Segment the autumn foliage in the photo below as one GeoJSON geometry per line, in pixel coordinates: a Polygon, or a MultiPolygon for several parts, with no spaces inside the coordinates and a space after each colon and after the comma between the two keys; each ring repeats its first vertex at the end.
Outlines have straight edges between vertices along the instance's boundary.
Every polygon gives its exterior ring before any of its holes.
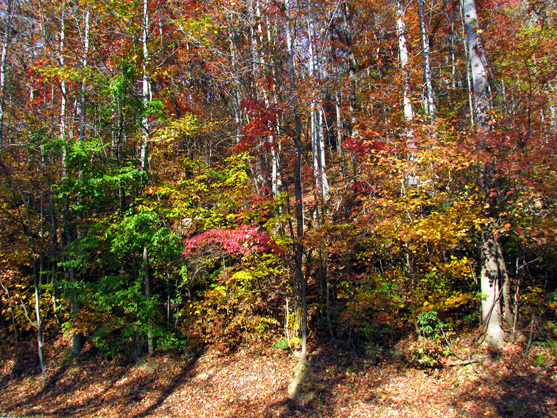
{"type": "Polygon", "coordinates": [[[140,357],[153,350],[195,350],[212,345],[234,348],[256,340],[275,347],[299,349],[306,319],[313,341],[338,341],[370,357],[386,352],[411,335],[428,340],[408,355],[417,366],[425,361],[418,350],[433,349],[431,367],[442,366],[441,335],[473,330],[481,343],[487,325],[477,312],[483,299],[480,277],[485,276],[487,238],[491,238],[501,289],[497,297],[507,343],[526,338],[539,346],[557,341],[557,118],[556,7],[549,2],[487,1],[478,6],[481,45],[487,59],[490,100],[485,126],[479,126],[461,6],[456,2],[429,2],[425,30],[430,61],[425,63],[417,3],[403,2],[404,15],[397,14],[393,3],[376,0],[297,2],[244,1],[34,2],[9,0],[0,5],[0,225],[0,296],[2,344],[18,344],[24,339],[36,338],[39,353],[45,344],[44,333],[72,335],[77,355],[83,342],[107,357],[140,357]],[[427,65],[433,79],[431,92],[424,77],[427,65]],[[435,114],[428,108],[427,95],[434,94],[435,114]],[[401,68],[404,35],[407,63],[401,68]]]}

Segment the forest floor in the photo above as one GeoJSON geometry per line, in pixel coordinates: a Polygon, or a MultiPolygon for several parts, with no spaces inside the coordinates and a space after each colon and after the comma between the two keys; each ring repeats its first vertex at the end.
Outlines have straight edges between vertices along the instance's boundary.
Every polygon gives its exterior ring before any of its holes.
{"type": "MultiPolygon", "coordinates": [[[[557,417],[557,363],[548,350],[534,347],[525,355],[524,348],[508,344],[500,356],[479,363],[452,365],[429,370],[410,367],[405,358],[392,356],[374,361],[331,344],[311,348],[306,376],[294,401],[287,396],[289,385],[293,378],[297,357],[288,351],[260,346],[242,347],[232,353],[224,354],[215,349],[209,349],[198,355],[157,354],[146,357],[134,364],[110,361],[86,351],[77,359],[69,355],[69,344],[66,340],[52,347],[48,357],[50,367],[44,375],[26,372],[13,375],[14,362],[5,349],[0,355],[0,414],[9,417],[37,416],[86,417],[390,417],[557,417]]],[[[453,353],[461,352],[466,359],[468,338],[454,340],[453,353]]],[[[456,357],[451,357],[448,364],[457,363],[456,357]]]]}

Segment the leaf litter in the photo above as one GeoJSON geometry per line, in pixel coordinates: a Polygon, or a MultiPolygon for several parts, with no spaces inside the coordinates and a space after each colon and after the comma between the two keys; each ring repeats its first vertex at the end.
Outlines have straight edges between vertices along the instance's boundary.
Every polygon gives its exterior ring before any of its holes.
{"type": "Polygon", "coordinates": [[[376,362],[343,349],[337,343],[312,348],[308,365],[309,369],[298,397],[294,400],[288,398],[287,393],[298,358],[290,352],[263,346],[244,347],[232,353],[223,353],[216,349],[209,349],[198,355],[158,353],[133,364],[105,360],[96,355],[84,355],[79,358],[68,356],[68,347],[57,347],[49,360],[51,366],[45,376],[31,373],[13,374],[14,361],[3,357],[0,373],[0,413],[9,417],[39,416],[122,417],[418,417],[557,417],[557,365],[553,359],[543,359],[544,352],[533,349],[527,355],[517,346],[508,345],[501,356],[479,364],[423,370],[409,367],[403,359],[388,358],[376,362]]]}

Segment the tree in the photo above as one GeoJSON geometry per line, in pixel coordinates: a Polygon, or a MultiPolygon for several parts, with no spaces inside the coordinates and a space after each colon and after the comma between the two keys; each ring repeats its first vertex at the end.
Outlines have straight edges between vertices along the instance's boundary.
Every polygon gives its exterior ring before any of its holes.
{"type": "Polygon", "coordinates": [[[286,330],[300,332],[304,361],[307,354],[308,327],[318,332],[324,323],[327,335],[365,348],[419,325],[419,315],[446,319],[474,311],[474,295],[480,294],[488,340],[496,348],[502,343],[502,327],[520,328],[531,314],[546,317],[525,295],[533,289],[549,299],[557,266],[552,252],[556,245],[554,214],[556,202],[555,155],[555,7],[548,3],[499,5],[486,1],[478,18],[473,0],[462,0],[464,37],[460,40],[457,4],[370,0],[301,2],[257,0],[186,2],[21,2],[8,0],[0,11],[0,217],[7,230],[1,232],[2,267],[17,273],[2,276],[5,320],[17,328],[19,340],[29,327],[58,329],[57,320],[75,335],[83,334],[110,356],[184,344],[232,343],[267,328],[278,330],[279,309],[288,310],[286,330]],[[475,266],[482,272],[480,290],[472,280],[475,266]],[[486,29],[499,28],[488,36],[478,26],[479,17],[486,29]],[[287,295],[297,298],[294,311],[287,295]],[[423,112],[415,109],[423,96],[423,112]]]}
{"type": "MultiPolygon", "coordinates": [[[[501,297],[502,284],[505,279],[506,269],[503,254],[494,232],[495,227],[493,219],[489,219],[482,228],[481,235],[482,239],[481,246],[482,259],[481,265],[482,318],[486,331],[487,343],[498,351],[504,343],[504,333],[502,328],[501,297]]],[[[467,40],[469,63],[473,80],[474,118],[477,127],[476,138],[476,148],[479,153],[489,153],[487,145],[487,139],[490,129],[490,93],[485,54],[474,0],[463,0],[462,5],[467,40]]],[[[480,168],[480,186],[482,191],[487,197],[490,193],[493,180],[493,166],[487,161],[480,168]]]]}
{"type": "Polygon", "coordinates": [[[419,21],[420,27],[422,52],[423,68],[426,94],[425,95],[426,113],[430,119],[431,122],[435,122],[436,115],[437,109],[436,111],[435,95],[433,87],[433,78],[430,60],[429,40],[428,37],[429,32],[426,28],[424,11],[423,0],[418,0],[419,21]]]}
{"type": "Polygon", "coordinates": [[[301,174],[302,166],[301,162],[302,158],[302,133],[301,118],[298,107],[298,97],[296,93],[296,85],[294,61],[294,42],[292,22],[293,22],[293,12],[289,0],[285,0],[286,12],[286,42],[288,58],[288,69],[290,88],[290,100],[294,107],[295,130],[294,135],[294,151],[295,155],[294,170],[294,193],[296,217],[296,234],[291,230],[292,240],[293,238],[294,271],[295,281],[299,292],[298,296],[300,301],[301,309],[301,325],[302,347],[300,364],[304,364],[307,360],[307,302],[306,295],[307,285],[305,277],[303,273],[303,245],[301,240],[304,235],[304,220],[302,200],[302,181],[301,174]]]}
{"type": "Polygon", "coordinates": [[[5,19],[2,38],[2,44],[0,54],[0,128],[0,156],[1,154],[4,142],[4,133],[5,95],[7,71],[7,67],[8,47],[12,37],[11,33],[12,29],[11,25],[12,15],[12,0],[8,0],[6,4],[5,19]]]}

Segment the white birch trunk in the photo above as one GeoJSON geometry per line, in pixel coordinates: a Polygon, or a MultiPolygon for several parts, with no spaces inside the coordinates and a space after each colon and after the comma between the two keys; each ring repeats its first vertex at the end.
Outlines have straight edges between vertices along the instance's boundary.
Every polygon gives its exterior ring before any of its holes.
{"type": "MultiPolygon", "coordinates": [[[[270,146],[271,153],[271,176],[272,192],[274,197],[278,197],[282,186],[282,182],[280,176],[280,158],[281,146],[280,141],[276,142],[275,139],[275,135],[270,135],[271,147],[270,146]]],[[[267,38],[266,40],[268,45],[273,45],[276,34],[273,35],[268,15],[266,18],[267,28],[267,38]]],[[[276,138],[280,138],[280,123],[277,119],[277,123],[274,130],[276,133],[276,138]]],[[[276,86],[274,85],[272,89],[272,97],[273,103],[277,103],[276,92],[276,86]]],[[[272,74],[272,78],[276,80],[276,69],[273,65],[271,68],[272,74]]]]}
{"type": "MultiPolygon", "coordinates": [[[[265,40],[262,23],[263,19],[261,12],[261,0],[256,0],[253,5],[256,24],[250,26],[250,35],[251,41],[250,45],[254,68],[255,80],[262,80],[261,71],[266,68],[266,62],[259,49],[259,46],[263,46],[267,41],[267,45],[271,45],[273,41],[271,37],[271,33],[267,20],[266,35],[267,35],[265,40]]],[[[261,181],[266,182],[270,182],[271,192],[274,197],[278,197],[280,188],[279,167],[279,155],[275,143],[275,136],[272,132],[267,138],[267,142],[269,146],[269,155],[260,155],[261,159],[267,158],[267,164],[261,164],[265,169],[264,177],[261,181]]],[[[264,84],[256,86],[256,98],[264,101],[266,107],[270,107],[273,102],[276,101],[274,87],[269,92],[264,84]]],[[[272,66],[273,78],[275,78],[275,70],[272,66]]],[[[272,130],[278,133],[278,125],[272,130]]]]}
{"type": "Polygon", "coordinates": [[[295,270],[296,280],[299,287],[299,294],[302,311],[301,332],[302,345],[301,350],[301,357],[299,363],[301,366],[307,362],[307,314],[306,283],[302,268],[303,262],[303,245],[299,240],[304,236],[304,226],[302,196],[301,163],[302,153],[301,130],[301,119],[298,107],[298,99],[296,89],[293,38],[292,17],[290,0],[285,0],[286,16],[287,25],[286,32],[286,37],[288,60],[288,71],[290,83],[290,99],[294,106],[295,122],[296,127],[294,138],[295,151],[296,157],[294,167],[294,179],[297,231],[294,241],[294,250],[295,270]]]}
{"type": "MultiPolygon", "coordinates": [[[[407,158],[410,164],[415,158],[415,139],[411,125],[414,119],[414,114],[410,96],[410,91],[408,68],[408,53],[406,35],[406,28],[404,20],[405,11],[402,0],[397,0],[396,8],[397,22],[396,21],[400,64],[402,73],[403,85],[403,109],[405,121],[410,126],[405,127],[405,134],[408,153],[407,158]]],[[[418,185],[418,180],[415,171],[411,170],[406,176],[406,182],[409,187],[414,187],[418,185]]]]}
{"type": "Polygon", "coordinates": [[[430,56],[428,35],[429,31],[426,29],[423,5],[423,0],[418,0],[419,18],[421,34],[422,56],[423,60],[424,76],[426,91],[425,106],[426,112],[430,119],[430,122],[434,122],[436,117],[435,93],[433,89],[432,72],[430,61],[430,56]]]}
{"type": "MultiPolygon", "coordinates": [[[[65,140],[66,132],[66,116],[67,98],[67,94],[66,81],[62,78],[60,83],[61,95],[60,113],[59,124],[59,136],[61,140],[65,140]]],[[[65,10],[66,4],[64,3],[62,7],[62,11],[60,21],[59,44],[59,53],[58,60],[61,69],[65,66],[65,59],[64,55],[65,41],[65,10]]],[[[66,155],[66,151],[64,148],[63,156],[63,160],[62,164],[64,169],[64,175],[65,173],[66,155]]]]}
{"type": "Polygon", "coordinates": [[[324,198],[328,197],[330,192],[330,188],[327,175],[326,168],[326,152],[325,148],[324,123],[323,124],[324,116],[324,110],[322,111],[318,111],[318,127],[317,127],[319,134],[318,143],[320,162],[319,166],[321,179],[321,193],[324,198]]]}
{"type": "Polygon", "coordinates": [[[414,117],[413,109],[409,92],[409,76],[407,67],[409,54],[408,53],[406,35],[406,28],[404,20],[405,11],[402,0],[397,0],[397,8],[396,12],[397,16],[397,32],[399,52],[401,71],[402,69],[403,87],[403,107],[405,120],[409,122],[413,121],[414,117]]]}
{"type": "MultiPolygon", "coordinates": [[[[466,61],[466,77],[467,85],[469,93],[468,96],[468,100],[470,119],[470,125],[474,126],[475,121],[474,108],[473,89],[472,80],[471,69],[470,65],[471,63],[466,32],[466,25],[464,24],[462,29],[463,33],[462,40],[465,53],[466,61]]],[[[461,14],[462,20],[464,23],[464,7],[461,2],[461,14]]]]}
{"type": "MultiPolygon", "coordinates": [[[[311,131],[312,145],[312,157],[314,173],[316,184],[316,188],[321,198],[327,197],[329,193],[329,186],[325,171],[326,170],[323,128],[322,113],[317,102],[320,93],[317,89],[313,88],[313,97],[310,103],[311,131]]],[[[311,16],[308,16],[308,39],[310,70],[310,78],[316,81],[320,81],[320,68],[321,64],[316,49],[315,39],[316,35],[314,24],[311,16]]]]}
{"type": "MultiPolygon", "coordinates": [[[[143,0],[142,44],[143,57],[142,72],[142,97],[144,109],[144,114],[141,121],[142,129],[141,154],[140,152],[142,170],[146,175],[149,170],[149,163],[148,146],[150,133],[149,118],[147,108],[151,100],[151,87],[148,73],[149,55],[148,43],[150,26],[149,17],[148,0],[143,0]]],[[[151,298],[149,270],[148,249],[144,244],[142,257],[143,261],[144,291],[147,298],[151,298]]],[[[154,353],[154,343],[151,329],[149,327],[147,333],[147,346],[148,354],[151,355],[154,353]]]]}
{"type": "MultiPolygon", "coordinates": [[[[88,59],[90,44],[90,8],[91,7],[87,6],[85,12],[84,32],[83,41],[83,47],[82,68],[85,69],[88,67],[88,59]]],[[[79,136],[80,140],[84,140],[86,133],[86,106],[87,102],[86,91],[86,85],[84,80],[81,86],[81,101],[79,109],[79,123],[80,121],[79,136]]]]}
{"type": "Polygon", "coordinates": [[[234,33],[230,31],[229,37],[231,60],[231,66],[233,70],[233,91],[232,104],[234,116],[236,127],[235,142],[239,143],[241,139],[241,127],[242,121],[240,109],[240,85],[236,71],[237,65],[236,48],[234,42],[234,33]]]}
{"type": "Polygon", "coordinates": [[[337,148],[337,152],[339,160],[339,164],[343,166],[342,161],[343,151],[342,153],[343,135],[344,130],[343,128],[342,111],[342,107],[340,95],[337,89],[335,92],[335,106],[336,124],[337,144],[336,142],[337,148]]]}
{"type": "MultiPolygon", "coordinates": [[[[76,330],[78,309],[76,291],[75,287],[76,283],[76,279],[75,268],[72,263],[74,258],[72,251],[68,251],[68,258],[69,264],[68,273],[71,286],[71,308],[72,320],[74,328],[72,332],[72,354],[78,354],[81,350],[81,339],[79,334],[76,330]]],[[[59,127],[59,139],[65,143],[63,148],[62,157],[62,176],[68,175],[67,168],[67,152],[70,145],[69,140],[66,136],[67,127],[66,122],[67,98],[67,89],[66,82],[63,78],[60,82],[61,96],[59,127]]],[[[65,66],[65,32],[66,2],[62,6],[60,21],[59,43],[58,62],[61,69],[65,66]]],[[[73,238],[70,226],[69,202],[65,199],[64,206],[64,226],[67,242],[67,247],[70,248],[73,238]]]]}
{"type": "Polygon", "coordinates": [[[147,173],[149,169],[149,163],[148,146],[150,130],[149,123],[149,118],[146,109],[148,106],[151,99],[151,89],[148,71],[149,51],[148,47],[149,27],[148,0],[143,0],[143,9],[142,36],[141,40],[142,44],[143,59],[142,68],[142,97],[144,112],[141,123],[142,129],[140,154],[142,171],[147,173]]]}
{"type": "MultiPolygon", "coordinates": [[[[488,121],[490,109],[490,93],[488,81],[487,69],[485,63],[485,54],[481,40],[478,24],[478,19],[474,0],[462,0],[462,5],[465,29],[468,57],[472,82],[472,90],[474,102],[474,111],[475,121],[479,134],[489,130],[489,126],[488,121]]],[[[480,144],[481,149],[486,144],[480,144]]]]}
{"type": "Polygon", "coordinates": [[[456,33],[454,27],[453,17],[451,14],[451,27],[449,37],[450,44],[450,48],[449,52],[450,54],[451,78],[451,86],[454,91],[457,85],[456,79],[457,81],[456,72],[456,52],[455,43],[456,33]]]}
{"type": "Polygon", "coordinates": [[[7,72],[6,68],[7,64],[8,45],[10,41],[10,36],[12,12],[12,4],[11,0],[7,0],[4,32],[2,40],[2,44],[0,60],[0,155],[1,155],[4,142],[4,126],[5,104],[5,88],[7,72]]]}
{"type": "MultiPolygon", "coordinates": [[[[482,234],[482,256],[481,275],[482,315],[483,323],[486,328],[486,341],[492,348],[499,350],[504,342],[504,333],[502,327],[501,298],[501,288],[502,274],[505,270],[503,253],[494,234],[494,223],[491,222],[483,227],[482,234]]],[[[462,4],[468,49],[470,68],[472,76],[472,81],[474,101],[474,112],[477,129],[476,147],[480,152],[485,150],[486,145],[484,136],[489,130],[490,93],[485,62],[485,53],[482,46],[478,23],[478,19],[474,0],[462,0],[462,4]]],[[[481,168],[481,183],[482,191],[487,197],[493,174],[489,166],[485,163],[481,168]]]]}
{"type": "MultiPolygon", "coordinates": [[[[353,139],[357,139],[359,137],[357,116],[356,115],[356,102],[357,98],[356,93],[356,73],[357,61],[354,53],[352,27],[349,14],[348,5],[346,1],[342,3],[342,14],[345,26],[346,26],[346,44],[348,51],[348,66],[349,78],[351,86],[349,97],[350,123],[350,135],[353,139]]],[[[351,155],[353,171],[353,181],[356,182],[358,167],[355,152],[351,151],[351,155]]]]}

